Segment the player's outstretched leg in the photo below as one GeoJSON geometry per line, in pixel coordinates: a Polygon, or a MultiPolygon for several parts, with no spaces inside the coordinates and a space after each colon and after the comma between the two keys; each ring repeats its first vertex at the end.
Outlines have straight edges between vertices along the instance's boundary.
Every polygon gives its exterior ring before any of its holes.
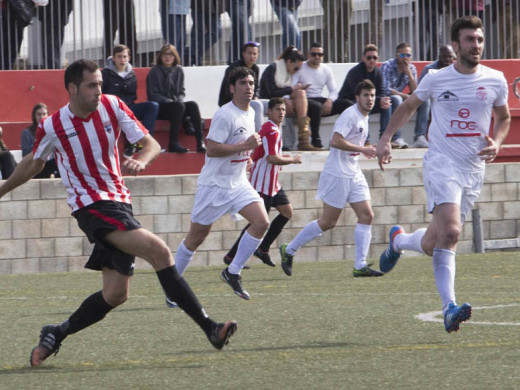
{"type": "Polygon", "coordinates": [[[391,228],[389,235],[389,244],[387,249],[381,254],[380,259],[380,270],[385,273],[390,272],[396,264],[400,257],[403,252],[401,251],[396,251],[394,248],[394,241],[397,235],[406,232],[400,226],[396,225],[391,228]]]}
{"type": "Polygon", "coordinates": [[[212,327],[211,331],[208,335],[209,340],[216,349],[221,349],[228,344],[230,337],[236,332],[237,328],[237,321],[228,321],[225,323],[215,323],[212,327]]]}
{"type": "Polygon", "coordinates": [[[446,311],[444,314],[444,320],[445,330],[449,333],[458,331],[461,323],[467,321],[471,318],[472,312],[472,308],[470,304],[466,303],[459,307],[453,303],[449,303],[446,311]]]}
{"type": "Polygon", "coordinates": [[[41,329],[40,336],[40,340],[38,345],[31,351],[30,362],[31,366],[35,367],[39,366],[52,354],[56,355],[58,352],[61,345],[62,337],[60,332],[57,332],[56,326],[52,325],[46,325],[41,329]]]}
{"type": "Polygon", "coordinates": [[[240,274],[231,274],[228,268],[225,268],[221,274],[221,279],[233,289],[234,293],[245,300],[249,300],[250,296],[248,292],[243,288],[240,274]]]}

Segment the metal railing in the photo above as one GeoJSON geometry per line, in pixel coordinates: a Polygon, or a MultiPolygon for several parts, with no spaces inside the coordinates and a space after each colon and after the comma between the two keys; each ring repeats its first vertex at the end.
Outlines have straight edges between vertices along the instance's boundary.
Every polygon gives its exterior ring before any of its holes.
{"type": "Polygon", "coordinates": [[[131,48],[133,66],[150,66],[159,48],[167,41],[178,46],[184,65],[222,65],[239,58],[241,44],[253,40],[261,43],[259,63],[271,63],[289,42],[305,52],[313,41],[323,42],[326,62],[359,62],[365,44],[374,43],[379,46],[381,61],[392,57],[399,42],[408,42],[414,50],[414,60],[435,60],[439,45],[450,43],[449,26],[458,16],[470,13],[477,13],[484,22],[486,41],[485,59],[520,58],[520,0],[303,0],[295,13],[279,5],[301,2],[293,0],[50,0],[46,6],[36,6],[30,25],[24,26],[13,5],[20,0],[1,0],[0,69],[21,69],[62,68],[77,58],[88,58],[104,64],[115,43],[123,43],[131,48]]]}

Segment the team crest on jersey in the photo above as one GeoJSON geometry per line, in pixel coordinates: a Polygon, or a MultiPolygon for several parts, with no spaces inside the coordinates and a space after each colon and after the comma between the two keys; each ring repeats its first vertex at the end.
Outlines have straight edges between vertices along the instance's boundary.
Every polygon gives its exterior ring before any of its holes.
{"type": "Polygon", "coordinates": [[[361,127],[358,129],[359,133],[362,133],[364,129],[362,128],[364,127],[361,127]]]}
{"type": "Polygon", "coordinates": [[[437,102],[450,102],[457,101],[460,99],[454,93],[448,90],[445,91],[438,95],[437,100],[437,102]]]}
{"type": "Polygon", "coordinates": [[[111,121],[108,121],[103,123],[103,126],[106,132],[110,134],[112,131],[112,126],[110,122],[111,121]]]}
{"type": "Polygon", "coordinates": [[[240,127],[234,131],[233,134],[234,136],[238,136],[243,134],[246,133],[247,133],[247,129],[243,127],[240,127]]]}
{"type": "Polygon", "coordinates": [[[483,101],[487,99],[487,92],[485,87],[478,87],[476,92],[476,96],[478,100],[483,101]]]}

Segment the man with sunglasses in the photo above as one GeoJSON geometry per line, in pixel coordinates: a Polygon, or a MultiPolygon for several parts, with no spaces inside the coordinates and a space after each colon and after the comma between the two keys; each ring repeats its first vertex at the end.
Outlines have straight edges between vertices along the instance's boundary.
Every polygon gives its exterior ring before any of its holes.
{"type": "MultiPolygon", "coordinates": [[[[379,58],[378,53],[378,47],[373,44],[367,44],[364,49],[362,60],[348,72],[338,96],[339,99],[355,101],[355,94],[356,86],[363,80],[370,80],[374,85],[376,89],[376,98],[374,106],[369,114],[380,113],[382,120],[384,116],[384,122],[388,123],[391,115],[390,108],[390,99],[385,93],[383,85],[383,79],[381,71],[377,66],[377,62],[379,58]]],[[[368,137],[366,142],[369,143],[368,137]]]]}
{"type": "MultiPolygon", "coordinates": [[[[417,86],[417,71],[415,65],[411,64],[412,54],[412,49],[408,43],[403,42],[398,45],[396,49],[396,57],[383,63],[381,67],[385,92],[391,98],[391,113],[393,114],[398,107],[413,93],[417,86]],[[407,86],[410,93],[404,92],[407,86]]],[[[401,136],[400,129],[394,135],[392,139],[392,148],[407,149],[408,145],[401,136]]],[[[381,117],[380,137],[386,129],[388,122],[385,117],[381,117]]]]}
{"type": "Polygon", "coordinates": [[[340,114],[347,108],[354,104],[352,100],[338,99],[338,91],[334,79],[332,71],[328,66],[322,63],[324,55],[324,51],[320,43],[314,42],[311,46],[307,55],[308,60],[304,62],[301,69],[293,77],[293,85],[300,83],[305,86],[309,86],[305,90],[309,104],[318,104],[321,115],[311,116],[311,129],[313,129],[312,141],[312,145],[319,148],[323,148],[319,134],[319,129],[321,121],[321,116],[329,116],[333,115],[340,114]],[[325,85],[329,92],[327,98],[322,95],[325,85]]]}

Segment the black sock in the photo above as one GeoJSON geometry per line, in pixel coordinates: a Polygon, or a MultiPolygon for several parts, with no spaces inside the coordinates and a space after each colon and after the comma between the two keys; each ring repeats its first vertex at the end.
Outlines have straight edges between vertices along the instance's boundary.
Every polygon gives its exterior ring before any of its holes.
{"type": "Polygon", "coordinates": [[[289,219],[280,214],[271,222],[271,223],[267,232],[265,236],[259,246],[259,249],[264,252],[268,252],[271,246],[274,241],[279,235],[283,228],[289,220],[289,219]]]}
{"type": "Polygon", "coordinates": [[[114,309],[104,299],[102,295],[102,291],[98,291],[85,299],[78,309],[64,322],[58,327],[59,329],[57,336],[59,339],[61,332],[63,339],[68,335],[73,334],[103,319],[110,310],[114,309]]]}
{"type": "Polygon", "coordinates": [[[206,314],[200,303],[184,278],[180,276],[175,267],[176,266],[171,266],[156,272],[162,287],[166,295],[170,300],[174,301],[208,334],[211,330],[211,325],[214,323],[206,314]]]}

